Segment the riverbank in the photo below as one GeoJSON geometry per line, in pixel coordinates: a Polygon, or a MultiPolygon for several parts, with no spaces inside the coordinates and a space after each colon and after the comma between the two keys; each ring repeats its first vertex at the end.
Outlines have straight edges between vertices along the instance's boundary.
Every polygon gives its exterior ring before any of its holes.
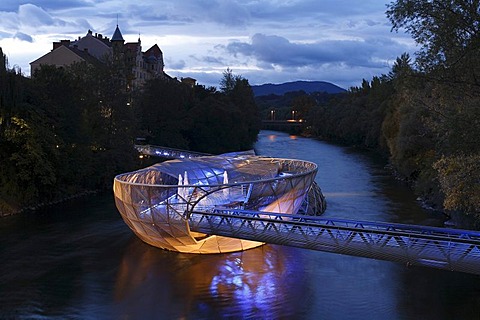
{"type": "Polygon", "coordinates": [[[6,209],[0,209],[0,218],[10,216],[27,212],[37,211],[37,210],[60,204],[66,202],[76,199],[88,196],[97,194],[105,190],[96,189],[98,190],[88,190],[84,191],[47,202],[40,202],[36,204],[27,205],[23,205],[19,204],[16,206],[10,206],[6,209]]]}

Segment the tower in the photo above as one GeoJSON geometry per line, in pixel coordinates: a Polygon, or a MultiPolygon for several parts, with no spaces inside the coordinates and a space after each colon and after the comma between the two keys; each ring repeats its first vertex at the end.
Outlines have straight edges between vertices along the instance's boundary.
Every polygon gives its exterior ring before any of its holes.
{"type": "Polygon", "coordinates": [[[124,43],[125,42],[122,35],[117,23],[117,25],[113,35],[111,39],[112,47],[114,56],[117,56],[123,53],[124,43]]]}

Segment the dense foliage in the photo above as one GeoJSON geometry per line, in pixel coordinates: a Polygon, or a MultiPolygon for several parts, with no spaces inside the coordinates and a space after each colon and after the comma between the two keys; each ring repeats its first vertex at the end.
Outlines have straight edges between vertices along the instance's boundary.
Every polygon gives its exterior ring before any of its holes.
{"type": "Polygon", "coordinates": [[[351,88],[349,92],[311,109],[308,119],[308,132],[315,135],[377,150],[388,157],[398,174],[410,182],[417,193],[433,204],[452,213],[460,212],[480,219],[480,146],[478,142],[480,131],[480,14],[479,1],[448,1],[398,0],[389,5],[387,14],[395,29],[403,27],[410,32],[421,48],[416,61],[412,62],[408,54],[404,54],[397,59],[389,74],[375,77],[370,81],[364,80],[360,87],[351,88]]]}
{"type": "Polygon", "coordinates": [[[137,137],[148,137],[150,143],[214,153],[251,148],[259,130],[259,118],[251,89],[246,79],[226,73],[234,81],[226,92],[217,92],[215,88],[191,87],[177,81],[153,80],[147,83],[141,92],[126,92],[125,87],[124,67],[114,60],[96,64],[75,64],[68,68],[56,68],[52,66],[42,66],[31,79],[23,77],[20,71],[8,68],[7,58],[0,50],[0,215],[12,213],[24,208],[60,199],[86,191],[107,188],[111,186],[114,175],[141,166],[133,146],[137,137]]]}
{"type": "Polygon", "coordinates": [[[174,81],[153,80],[148,83],[134,102],[135,106],[137,125],[139,129],[138,135],[147,138],[148,143],[153,144],[185,149],[209,153],[219,153],[251,149],[260,129],[260,117],[248,80],[227,70],[222,78],[220,92],[214,87],[207,88],[201,85],[197,85],[193,88],[181,83],[174,81]],[[224,85],[225,81],[229,82],[228,86],[224,85]]]}

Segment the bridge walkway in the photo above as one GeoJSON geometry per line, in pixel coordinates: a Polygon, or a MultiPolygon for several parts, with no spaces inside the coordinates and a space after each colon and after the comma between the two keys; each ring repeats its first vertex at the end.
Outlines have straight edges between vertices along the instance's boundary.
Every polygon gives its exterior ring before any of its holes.
{"type": "Polygon", "coordinates": [[[425,266],[480,275],[480,232],[413,225],[335,219],[327,219],[318,217],[240,210],[227,210],[217,209],[210,212],[193,211],[189,217],[189,224],[192,231],[296,247],[398,262],[413,266],[425,266]]]}

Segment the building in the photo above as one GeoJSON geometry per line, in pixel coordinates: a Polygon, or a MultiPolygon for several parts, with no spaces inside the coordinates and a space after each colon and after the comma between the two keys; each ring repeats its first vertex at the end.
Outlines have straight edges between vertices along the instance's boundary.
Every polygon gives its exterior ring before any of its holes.
{"type": "Polygon", "coordinates": [[[125,42],[121,32],[117,24],[115,31],[111,39],[102,35],[89,30],[84,37],[79,37],[76,41],[67,40],[63,40],[53,43],[53,48],[50,52],[30,63],[31,69],[31,75],[34,76],[36,70],[42,65],[54,65],[57,67],[66,67],[76,62],[101,63],[109,59],[120,59],[125,63],[127,72],[126,76],[127,84],[127,89],[130,90],[141,87],[146,81],[154,78],[171,79],[164,71],[163,53],[157,43],[143,53],[140,38],[135,42],[125,42]]]}

